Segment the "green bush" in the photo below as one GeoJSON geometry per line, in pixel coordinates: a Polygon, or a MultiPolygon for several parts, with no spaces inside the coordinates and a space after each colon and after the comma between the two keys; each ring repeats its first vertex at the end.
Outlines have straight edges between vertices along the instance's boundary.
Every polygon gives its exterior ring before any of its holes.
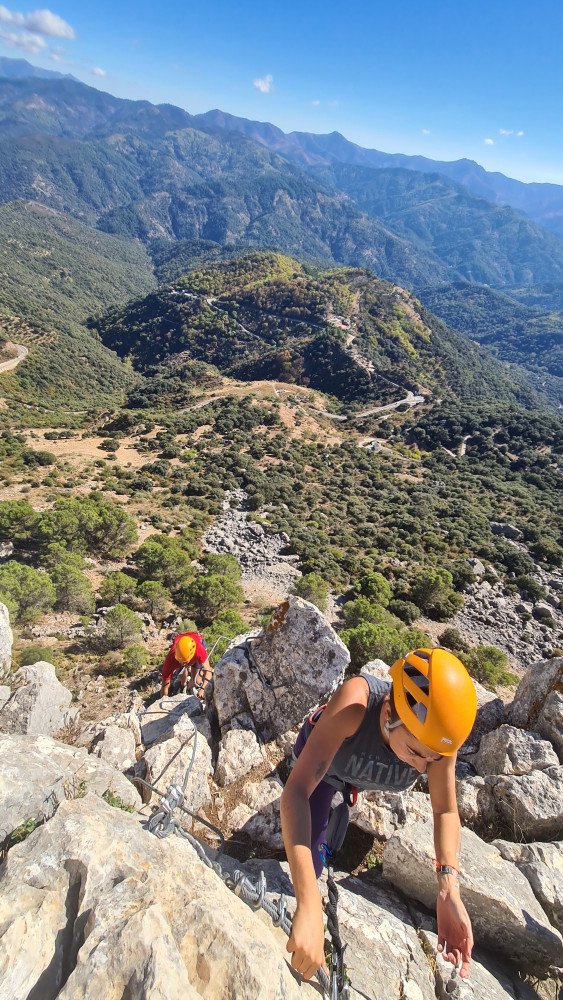
{"type": "Polygon", "coordinates": [[[371,601],[386,607],[392,596],[392,591],[390,585],[382,574],[375,572],[368,572],[361,577],[356,586],[361,596],[367,598],[371,601]]]}
{"type": "Polygon", "coordinates": [[[152,580],[146,580],[139,585],[136,592],[136,598],[142,602],[143,609],[153,617],[160,618],[166,614],[170,604],[170,592],[160,582],[152,580]]]}
{"type": "Polygon", "coordinates": [[[397,599],[389,601],[388,611],[405,623],[409,625],[413,624],[421,615],[420,609],[413,602],[397,599]]]}
{"type": "Polygon", "coordinates": [[[447,628],[438,637],[438,641],[441,646],[450,650],[455,653],[464,652],[469,651],[469,646],[456,628],[447,628]]]}
{"type": "Polygon", "coordinates": [[[176,540],[163,534],[152,536],[141,545],[134,555],[134,559],[140,573],[141,581],[150,580],[159,582],[174,595],[194,578],[194,570],[191,564],[191,557],[176,540]]]}
{"type": "Polygon", "coordinates": [[[120,507],[107,501],[98,493],[85,498],[57,499],[52,508],[41,514],[36,525],[35,533],[38,546],[41,551],[53,542],[58,542],[66,545],[70,551],[91,555],[96,554],[106,558],[118,558],[126,554],[135,542],[137,537],[136,527],[132,518],[120,507]]]}
{"type": "Polygon", "coordinates": [[[33,665],[38,662],[43,661],[54,664],[57,658],[57,654],[53,647],[49,646],[32,645],[24,648],[19,652],[18,659],[21,666],[33,665]]]}
{"type": "Polygon", "coordinates": [[[311,572],[297,579],[294,583],[292,588],[292,592],[303,599],[312,603],[322,612],[326,610],[329,588],[325,580],[317,573],[311,572]]]}
{"type": "Polygon", "coordinates": [[[399,657],[418,647],[430,647],[432,643],[428,636],[420,630],[410,628],[399,631],[384,624],[362,622],[356,628],[342,631],[340,637],[351,653],[351,669],[356,672],[366,663],[374,659],[379,658],[390,665],[399,657]]]}
{"type": "Polygon", "coordinates": [[[82,614],[91,612],[94,608],[95,604],[90,581],[79,569],[72,565],[60,564],[53,569],[51,577],[56,593],[56,600],[55,605],[58,609],[77,612],[82,614]]]}
{"type": "Polygon", "coordinates": [[[514,581],[518,589],[524,594],[533,602],[544,600],[547,595],[547,590],[536,580],[532,577],[527,575],[522,575],[517,577],[514,581]]]}
{"type": "Polygon", "coordinates": [[[201,562],[205,570],[208,574],[213,574],[227,577],[235,582],[239,582],[241,578],[241,568],[236,558],[229,554],[221,554],[207,553],[201,558],[201,562]]]}
{"type": "Polygon", "coordinates": [[[7,605],[10,612],[21,622],[31,622],[43,613],[52,609],[56,598],[55,588],[50,575],[14,561],[9,561],[0,568],[0,600],[7,605]]]}
{"type": "Polygon", "coordinates": [[[148,653],[145,647],[140,642],[126,647],[123,651],[123,661],[122,665],[124,673],[128,676],[134,676],[142,674],[148,662],[148,653]]]}
{"type": "Polygon", "coordinates": [[[109,573],[101,583],[99,588],[100,596],[105,605],[128,604],[132,600],[135,594],[136,586],[136,580],[127,574],[120,571],[114,571],[109,573]]]}
{"type": "Polygon", "coordinates": [[[141,621],[135,613],[123,604],[118,604],[109,610],[104,619],[104,639],[109,647],[115,649],[121,648],[132,643],[141,636],[142,629],[141,621]]]}
{"type": "MultiPolygon", "coordinates": [[[[209,652],[219,636],[226,636],[227,640],[233,638],[238,635],[243,634],[249,630],[249,626],[236,611],[231,610],[227,610],[216,617],[211,625],[206,628],[203,633],[209,652]]],[[[216,664],[227,648],[228,642],[229,641],[222,640],[218,642],[213,655],[210,660],[212,667],[216,664]]]]}
{"type": "Polygon", "coordinates": [[[519,678],[506,670],[507,659],[505,654],[494,647],[480,645],[465,652],[459,652],[459,657],[466,667],[471,676],[485,686],[494,688],[498,685],[510,686],[518,683],[519,678]]]}
{"type": "Polygon", "coordinates": [[[226,577],[213,574],[209,575],[202,574],[186,587],[182,588],[179,599],[181,604],[185,604],[195,617],[205,622],[211,622],[218,614],[229,609],[235,608],[241,604],[244,598],[242,588],[231,580],[226,577]]]}

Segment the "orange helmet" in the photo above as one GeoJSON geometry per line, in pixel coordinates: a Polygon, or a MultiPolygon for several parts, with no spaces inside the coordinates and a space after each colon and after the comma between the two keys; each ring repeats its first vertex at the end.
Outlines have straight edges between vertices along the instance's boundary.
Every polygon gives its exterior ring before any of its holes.
{"type": "Polygon", "coordinates": [[[196,642],[190,635],[184,635],[179,639],[174,652],[175,659],[179,662],[189,663],[193,658],[196,652],[196,642]]]}
{"type": "Polygon", "coordinates": [[[474,685],[465,667],[451,652],[441,648],[418,649],[397,660],[391,667],[389,671],[393,680],[393,697],[396,710],[401,721],[412,734],[416,738],[428,748],[444,756],[452,756],[468,737],[475,719],[477,707],[477,698],[474,685]]]}

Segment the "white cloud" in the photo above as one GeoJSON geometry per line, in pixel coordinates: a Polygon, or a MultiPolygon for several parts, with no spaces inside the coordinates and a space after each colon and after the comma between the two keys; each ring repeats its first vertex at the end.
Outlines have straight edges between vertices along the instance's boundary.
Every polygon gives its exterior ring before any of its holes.
{"type": "MultiPolygon", "coordinates": [[[[12,11],[0,4],[0,24],[20,29],[16,31],[0,28],[0,39],[7,48],[19,48],[32,55],[37,55],[48,47],[43,36],[58,38],[72,39],[76,38],[74,29],[59,16],[46,9],[39,10],[26,14],[16,11],[12,11]]],[[[55,49],[49,54],[53,61],[60,61],[60,50],[55,49]]]]}
{"type": "Polygon", "coordinates": [[[422,134],[427,135],[429,135],[431,130],[424,128],[422,129],[421,130],[422,134]]]}
{"type": "Polygon", "coordinates": [[[494,140],[490,138],[485,138],[484,143],[488,145],[494,145],[494,140]]]}
{"type": "Polygon", "coordinates": [[[102,77],[106,75],[106,71],[98,67],[94,67],[91,71],[92,75],[99,76],[97,77],[102,77]]]}
{"type": "Polygon", "coordinates": [[[517,136],[520,137],[524,135],[524,131],[520,130],[517,132],[517,136]]]}
{"type": "Polygon", "coordinates": [[[258,78],[254,79],[253,84],[254,88],[258,91],[266,94],[270,92],[273,82],[273,77],[271,74],[267,74],[264,78],[258,78]]]}
{"type": "Polygon", "coordinates": [[[312,100],[311,102],[312,106],[314,106],[315,107],[320,105],[320,100],[312,100]]]}
{"type": "Polygon", "coordinates": [[[5,46],[9,48],[20,48],[32,55],[36,55],[47,47],[47,43],[38,35],[23,31],[19,32],[7,31],[0,27],[0,40],[4,42],[5,46]]]}
{"type": "Polygon", "coordinates": [[[505,136],[509,136],[513,134],[515,130],[509,130],[501,128],[499,130],[499,134],[505,136]]]}
{"type": "Polygon", "coordinates": [[[76,35],[74,29],[58,15],[53,13],[47,9],[35,11],[25,16],[24,25],[26,30],[51,37],[69,39],[75,39],[76,35]]]}

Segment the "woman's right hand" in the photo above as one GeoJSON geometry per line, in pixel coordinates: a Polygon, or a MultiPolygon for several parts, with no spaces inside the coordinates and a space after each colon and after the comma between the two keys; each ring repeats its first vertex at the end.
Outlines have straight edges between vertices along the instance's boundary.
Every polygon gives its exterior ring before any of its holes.
{"type": "Polygon", "coordinates": [[[321,966],[327,973],[324,951],[324,921],[320,895],[313,905],[298,904],[292,923],[292,932],[286,947],[287,951],[292,953],[291,967],[301,974],[307,980],[311,979],[321,966]]]}

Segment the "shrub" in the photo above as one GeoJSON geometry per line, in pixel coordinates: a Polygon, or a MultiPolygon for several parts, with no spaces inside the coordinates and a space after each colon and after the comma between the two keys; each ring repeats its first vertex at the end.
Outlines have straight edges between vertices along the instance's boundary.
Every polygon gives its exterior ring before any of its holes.
{"type": "Polygon", "coordinates": [[[107,501],[98,493],[85,498],[60,499],[55,501],[53,508],[41,514],[36,527],[36,536],[40,551],[54,541],[65,544],[70,551],[91,554],[96,553],[106,558],[122,557],[136,541],[137,535],[135,523],[123,509],[107,501]]]}
{"type": "Polygon", "coordinates": [[[245,622],[237,612],[233,610],[227,610],[216,617],[211,625],[205,629],[203,634],[209,651],[211,650],[218,637],[222,635],[227,637],[227,641],[223,640],[219,641],[216,647],[211,660],[212,665],[216,664],[227,648],[228,640],[248,631],[249,627],[247,622],[245,622]]]}
{"type": "Polygon", "coordinates": [[[194,570],[191,564],[191,557],[175,540],[165,535],[156,535],[146,540],[137,551],[134,556],[135,563],[138,567],[142,581],[151,580],[159,582],[174,594],[192,580],[194,575],[194,570]]]}
{"type": "Polygon", "coordinates": [[[202,557],[201,561],[207,573],[224,576],[236,582],[240,581],[241,577],[241,568],[236,558],[229,554],[221,554],[207,553],[202,557]]]}
{"type": "Polygon", "coordinates": [[[95,604],[90,581],[79,569],[72,565],[60,564],[53,569],[51,577],[56,593],[56,607],[68,611],[75,611],[79,613],[88,613],[93,610],[95,604]]]}
{"type": "Polygon", "coordinates": [[[160,618],[165,614],[168,609],[170,602],[170,593],[160,582],[152,580],[145,580],[137,589],[136,596],[141,602],[144,610],[149,613],[152,617],[160,618]]]}
{"type": "Polygon", "coordinates": [[[507,662],[506,655],[494,647],[480,645],[459,654],[461,659],[471,676],[484,685],[493,688],[498,685],[508,686],[518,683],[519,678],[505,669],[507,662]]]}
{"type": "Polygon", "coordinates": [[[431,647],[431,641],[427,635],[418,629],[405,629],[400,631],[383,624],[363,622],[354,629],[346,630],[340,633],[340,637],[350,651],[351,657],[351,667],[353,671],[357,671],[366,663],[378,657],[390,665],[399,657],[418,647],[431,647]]]}
{"type": "Polygon", "coordinates": [[[114,608],[110,609],[105,617],[104,628],[104,637],[108,645],[113,649],[121,648],[134,641],[141,635],[142,627],[140,620],[134,612],[123,604],[117,604],[114,608]]]}
{"type": "Polygon", "coordinates": [[[448,628],[438,636],[438,641],[441,646],[450,650],[455,653],[464,652],[469,650],[469,646],[456,628],[448,628]]]}
{"type": "Polygon", "coordinates": [[[201,575],[181,591],[180,602],[186,605],[195,617],[209,623],[219,613],[242,603],[244,596],[241,587],[237,584],[225,577],[213,574],[209,575],[201,575]]]}
{"type": "Polygon", "coordinates": [[[21,650],[18,657],[19,662],[21,666],[32,665],[40,661],[44,661],[54,664],[56,659],[56,653],[53,647],[49,646],[32,645],[21,650]]]}
{"type": "Polygon", "coordinates": [[[343,611],[344,620],[348,628],[354,628],[363,622],[390,624],[389,620],[390,616],[382,606],[363,597],[359,597],[344,604],[343,611]]]}
{"type": "Polygon", "coordinates": [[[136,587],[136,580],[127,574],[120,571],[115,571],[109,573],[101,583],[99,589],[100,595],[103,602],[109,605],[129,603],[133,597],[136,587]]]}
{"type": "Polygon", "coordinates": [[[31,538],[34,527],[38,519],[37,514],[27,500],[15,500],[13,501],[5,501],[0,503],[0,539],[13,542],[16,546],[21,542],[26,542],[31,538]]]}
{"type": "Polygon", "coordinates": [[[545,599],[547,595],[547,590],[537,581],[533,577],[526,575],[522,575],[517,577],[514,581],[518,589],[524,594],[528,596],[531,601],[535,602],[540,601],[545,599]]]}
{"type": "Polygon", "coordinates": [[[409,625],[414,623],[421,615],[420,609],[412,602],[398,599],[394,599],[389,602],[388,611],[405,623],[409,625]]]}
{"type": "Polygon", "coordinates": [[[126,647],[123,651],[123,670],[127,676],[134,676],[143,672],[148,662],[148,653],[145,647],[140,642],[126,647]]]}
{"type": "Polygon", "coordinates": [[[23,622],[33,621],[43,612],[51,610],[55,602],[56,594],[50,575],[14,561],[10,561],[0,568],[0,600],[7,605],[11,613],[15,613],[16,618],[23,622]]]}
{"type": "Polygon", "coordinates": [[[390,585],[382,574],[375,572],[368,572],[361,577],[358,582],[356,588],[362,596],[367,598],[371,601],[386,607],[392,595],[392,593],[390,585]]]}
{"type": "Polygon", "coordinates": [[[292,592],[298,596],[312,603],[323,613],[326,609],[327,601],[329,589],[328,585],[319,574],[312,572],[297,579],[292,588],[292,592]]]}

